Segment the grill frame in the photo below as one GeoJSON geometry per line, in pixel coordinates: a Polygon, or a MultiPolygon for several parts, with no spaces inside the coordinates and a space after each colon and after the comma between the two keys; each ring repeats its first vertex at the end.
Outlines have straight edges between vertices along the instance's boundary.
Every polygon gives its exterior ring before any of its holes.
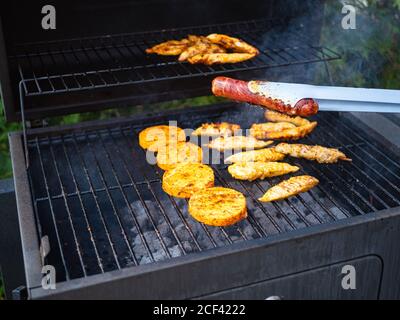
{"type": "MultiPolygon", "coordinates": [[[[116,295],[108,297],[135,297],[139,298],[146,297],[146,294],[140,294],[124,287],[124,292],[117,294],[118,286],[125,282],[134,285],[142,278],[150,279],[161,276],[164,272],[168,273],[174,270],[190,268],[206,268],[213,261],[223,261],[231,259],[232,255],[246,255],[283,242],[295,242],[306,237],[319,236],[341,231],[347,227],[362,225],[371,221],[397,216],[400,212],[400,207],[378,211],[361,216],[347,218],[333,222],[320,224],[269,236],[231,244],[230,245],[191,254],[144,265],[135,266],[77,279],[68,280],[57,284],[59,288],[54,291],[43,290],[40,285],[41,281],[40,273],[42,265],[39,250],[39,240],[34,219],[34,213],[28,177],[21,156],[23,152],[21,140],[21,133],[12,133],[10,137],[11,154],[13,159],[17,201],[27,279],[28,287],[32,297],[39,298],[61,297],[65,294],[83,298],[87,289],[96,297],[95,290],[91,290],[97,286],[106,287],[116,295]]],[[[149,119],[145,117],[137,117],[121,120],[96,121],[83,125],[76,125],[59,128],[34,129],[31,134],[37,137],[63,133],[73,131],[107,127],[114,123],[119,125],[140,119],[149,119]]],[[[160,295],[161,298],[172,297],[184,298],[200,296],[209,293],[206,289],[193,290],[193,296],[180,296],[179,291],[171,290],[171,296],[160,295]]],[[[177,113],[173,111],[164,113],[172,116],[177,113]]],[[[101,291],[104,296],[109,295],[103,290],[101,291]]],[[[176,277],[171,277],[177,281],[176,277]]]]}

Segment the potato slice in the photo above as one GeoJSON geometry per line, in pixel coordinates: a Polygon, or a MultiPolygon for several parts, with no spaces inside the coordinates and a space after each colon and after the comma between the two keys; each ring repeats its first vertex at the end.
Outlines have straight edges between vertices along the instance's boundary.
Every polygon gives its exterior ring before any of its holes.
{"type": "Polygon", "coordinates": [[[203,155],[202,150],[199,146],[189,142],[180,142],[175,145],[171,144],[163,148],[159,148],[156,159],[159,167],[164,170],[170,170],[176,167],[176,165],[184,163],[201,163],[203,155]]]}
{"type": "Polygon", "coordinates": [[[175,197],[184,198],[190,198],[194,194],[198,193],[200,190],[214,186],[214,173],[212,168],[204,164],[192,163],[178,164],[174,169],[165,172],[163,176],[162,185],[163,190],[168,194],[175,197]]]}
{"type": "Polygon", "coordinates": [[[221,187],[214,187],[201,190],[192,196],[189,201],[189,212],[194,219],[205,224],[213,226],[226,226],[231,225],[247,217],[246,197],[241,193],[232,189],[221,187]]]}
{"type": "Polygon", "coordinates": [[[176,126],[160,125],[146,128],[139,133],[139,144],[142,148],[147,149],[151,151],[158,151],[158,148],[168,145],[172,143],[175,144],[186,141],[186,136],[184,130],[176,126]]]}

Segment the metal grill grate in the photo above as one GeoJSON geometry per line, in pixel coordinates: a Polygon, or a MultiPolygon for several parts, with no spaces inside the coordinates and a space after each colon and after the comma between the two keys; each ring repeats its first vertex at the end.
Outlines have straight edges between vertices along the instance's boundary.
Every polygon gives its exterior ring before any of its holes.
{"type": "Polygon", "coordinates": [[[22,82],[25,96],[33,96],[47,94],[70,92],[131,84],[135,84],[221,74],[245,70],[249,70],[331,60],[341,58],[338,54],[324,47],[312,45],[299,30],[290,32],[281,30],[269,20],[224,24],[149,32],[118,35],[63,41],[27,44],[15,48],[17,53],[10,55],[11,67],[16,69],[22,82]],[[166,40],[185,37],[189,34],[208,34],[214,32],[218,32],[236,36],[260,48],[261,54],[253,59],[241,63],[209,66],[199,65],[193,65],[177,62],[175,57],[165,57],[146,54],[145,49],[166,40]]]}
{"type": "Polygon", "coordinates": [[[138,132],[144,127],[176,118],[179,126],[187,128],[196,126],[207,121],[227,120],[239,123],[245,128],[255,121],[263,121],[261,108],[226,105],[188,111],[184,113],[110,125],[95,129],[90,128],[31,138],[28,143],[31,167],[29,171],[38,228],[40,237],[48,235],[51,249],[46,262],[57,267],[58,280],[77,278],[132,266],[155,262],[227,245],[325,223],[388,208],[400,206],[400,159],[363,131],[356,129],[348,118],[330,113],[321,113],[315,118],[320,124],[309,138],[303,139],[304,143],[316,143],[328,146],[340,147],[354,162],[329,165],[322,165],[309,161],[289,158],[285,160],[301,167],[300,174],[312,174],[320,180],[320,185],[306,193],[275,203],[262,203],[256,200],[269,188],[288,176],[253,182],[244,182],[232,179],[227,172],[225,165],[215,165],[216,184],[231,187],[245,193],[247,200],[249,217],[235,226],[221,228],[211,227],[198,223],[188,215],[186,200],[171,197],[162,191],[161,182],[162,171],[146,162],[145,153],[138,145],[138,132]]]}

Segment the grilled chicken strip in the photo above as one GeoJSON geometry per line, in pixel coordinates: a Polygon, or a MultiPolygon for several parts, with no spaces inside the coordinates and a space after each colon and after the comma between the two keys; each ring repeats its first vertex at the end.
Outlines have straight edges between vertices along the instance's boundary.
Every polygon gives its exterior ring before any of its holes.
{"type": "Polygon", "coordinates": [[[258,132],[257,137],[259,139],[271,139],[292,140],[297,140],[304,137],[313,131],[313,129],[317,126],[317,122],[310,122],[309,124],[280,131],[274,132],[258,132]]]}
{"type": "Polygon", "coordinates": [[[247,53],[255,55],[259,55],[259,50],[256,48],[247,43],[242,40],[222,34],[211,34],[206,37],[212,42],[218,44],[226,48],[238,53],[247,53]]]}
{"type": "Polygon", "coordinates": [[[188,39],[184,39],[180,40],[170,40],[156,45],[150,48],[146,49],[146,53],[155,53],[161,55],[179,55],[187,48],[190,43],[188,39]]]}
{"type": "Polygon", "coordinates": [[[220,122],[222,123],[206,123],[201,125],[201,127],[197,128],[192,134],[196,136],[230,136],[234,134],[234,132],[239,130],[242,128],[238,125],[225,122],[220,122]]]}
{"type": "Polygon", "coordinates": [[[250,151],[242,152],[232,155],[225,159],[225,163],[250,162],[261,162],[278,161],[282,160],[285,156],[284,154],[278,152],[273,148],[266,148],[264,149],[254,150],[250,151]]]}
{"type": "Polygon", "coordinates": [[[188,62],[192,64],[202,63],[203,64],[210,65],[217,64],[232,63],[236,63],[248,60],[254,57],[255,55],[256,54],[244,53],[205,53],[203,54],[199,54],[192,57],[188,58],[188,62]]]}
{"type": "Polygon", "coordinates": [[[347,158],[345,154],[337,149],[324,147],[323,146],[315,145],[314,146],[302,144],[296,144],[280,143],[275,147],[276,151],[280,152],[287,155],[298,158],[304,158],[310,160],[314,160],[320,163],[336,163],[338,160],[351,161],[351,159],[347,158]]]}
{"type": "Polygon", "coordinates": [[[218,45],[211,43],[208,41],[201,41],[201,40],[196,43],[186,48],[180,55],[178,60],[180,61],[184,61],[194,56],[205,53],[225,53],[226,51],[225,49],[218,45]]]}
{"type": "Polygon", "coordinates": [[[299,170],[299,168],[286,163],[276,162],[240,162],[229,166],[228,171],[231,175],[235,179],[252,181],[256,179],[264,179],[268,177],[273,177],[295,172],[299,170]]]}
{"type": "Polygon", "coordinates": [[[258,139],[264,139],[267,133],[275,132],[279,132],[284,130],[291,129],[296,127],[295,125],[287,122],[278,122],[276,123],[270,122],[266,123],[263,123],[253,124],[250,129],[250,134],[254,137],[258,139]]]}
{"type": "Polygon", "coordinates": [[[318,184],[319,180],[311,176],[305,175],[301,175],[303,176],[298,176],[292,177],[270,188],[258,201],[267,202],[281,200],[298,194],[309,190],[318,184]]]}
{"type": "Polygon", "coordinates": [[[290,123],[296,126],[304,126],[310,124],[310,123],[311,122],[306,119],[299,116],[291,116],[278,112],[270,110],[265,111],[265,117],[268,121],[275,122],[285,122],[290,123]]]}
{"type": "Polygon", "coordinates": [[[218,151],[232,150],[255,149],[260,149],[265,147],[273,143],[272,141],[262,141],[258,140],[253,137],[241,136],[234,136],[226,137],[222,136],[212,140],[209,144],[205,145],[210,148],[220,150],[218,151]]]}

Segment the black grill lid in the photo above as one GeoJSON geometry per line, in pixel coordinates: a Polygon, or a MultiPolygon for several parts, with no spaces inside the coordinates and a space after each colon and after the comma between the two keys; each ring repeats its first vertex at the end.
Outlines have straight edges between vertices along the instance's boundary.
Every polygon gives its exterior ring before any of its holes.
{"type": "Polygon", "coordinates": [[[23,99],[26,120],[57,115],[94,110],[104,107],[113,107],[208,94],[210,80],[217,74],[238,75],[243,78],[255,76],[254,72],[265,68],[320,61],[337,58],[336,54],[317,45],[323,1],[280,1],[278,6],[274,1],[246,1],[246,7],[240,0],[218,1],[185,1],[181,0],[167,1],[104,1],[51,2],[56,9],[56,30],[43,30],[41,26],[43,1],[21,1],[5,2],[0,5],[0,78],[7,121],[20,120],[21,99],[23,99]],[[184,37],[188,34],[207,34],[214,32],[221,32],[240,37],[261,49],[262,53],[255,59],[234,65],[206,66],[175,62],[176,58],[153,56],[144,53],[145,48],[167,39],[184,37]],[[302,16],[305,11],[310,18],[301,21],[318,28],[307,29],[307,40],[295,22],[291,24],[289,18],[302,16]]]}

